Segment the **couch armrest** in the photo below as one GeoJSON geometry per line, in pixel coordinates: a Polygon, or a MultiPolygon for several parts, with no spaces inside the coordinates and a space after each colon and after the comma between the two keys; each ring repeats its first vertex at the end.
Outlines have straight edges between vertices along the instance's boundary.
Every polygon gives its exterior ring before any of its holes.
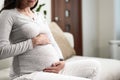
{"type": "Polygon", "coordinates": [[[70,44],[73,49],[74,47],[74,38],[72,34],[68,32],[64,32],[64,34],[66,38],[70,44]]]}

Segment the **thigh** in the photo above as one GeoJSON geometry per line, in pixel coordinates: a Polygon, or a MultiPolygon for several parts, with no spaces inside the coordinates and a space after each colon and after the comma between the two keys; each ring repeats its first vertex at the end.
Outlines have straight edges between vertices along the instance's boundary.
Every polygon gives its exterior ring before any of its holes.
{"type": "Polygon", "coordinates": [[[92,60],[73,60],[75,61],[66,62],[64,69],[60,72],[61,74],[65,75],[69,75],[81,77],[89,78],[90,79],[97,78],[99,74],[100,70],[100,63],[98,61],[92,60]]]}
{"type": "Polygon", "coordinates": [[[33,73],[28,75],[24,75],[13,80],[89,80],[91,79],[81,78],[79,77],[67,76],[59,74],[52,73],[42,72],[35,72],[33,73]]]}

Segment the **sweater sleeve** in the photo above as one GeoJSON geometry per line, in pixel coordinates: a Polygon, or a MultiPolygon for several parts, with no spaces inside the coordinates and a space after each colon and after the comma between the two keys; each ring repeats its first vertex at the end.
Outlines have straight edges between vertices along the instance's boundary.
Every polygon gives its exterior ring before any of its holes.
{"type": "Polygon", "coordinates": [[[33,48],[32,41],[31,39],[18,43],[14,44],[11,44],[9,40],[11,32],[12,32],[12,27],[14,23],[14,20],[12,16],[10,16],[12,15],[8,13],[3,11],[0,15],[0,59],[2,59],[18,55],[24,53],[24,52],[33,48]]]}

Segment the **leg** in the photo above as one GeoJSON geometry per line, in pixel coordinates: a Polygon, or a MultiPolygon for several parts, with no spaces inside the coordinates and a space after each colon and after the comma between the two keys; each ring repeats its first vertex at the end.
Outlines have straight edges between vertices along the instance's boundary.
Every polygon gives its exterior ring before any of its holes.
{"type": "Polygon", "coordinates": [[[42,72],[34,72],[34,73],[26,75],[24,75],[13,80],[91,80],[89,79],[83,78],[70,76],[67,76],[59,74],[52,73],[42,72]]]}
{"type": "Polygon", "coordinates": [[[100,63],[98,61],[92,60],[73,60],[75,61],[67,62],[66,63],[65,68],[59,73],[65,75],[70,75],[75,76],[88,78],[94,80],[98,80],[99,76],[98,78],[100,71],[100,63]]]}

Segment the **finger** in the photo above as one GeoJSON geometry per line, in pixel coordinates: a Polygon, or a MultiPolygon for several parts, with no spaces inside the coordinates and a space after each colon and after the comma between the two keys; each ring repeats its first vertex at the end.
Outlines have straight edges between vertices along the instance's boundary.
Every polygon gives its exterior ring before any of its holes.
{"type": "Polygon", "coordinates": [[[44,70],[56,70],[56,67],[47,67],[49,68],[45,68],[44,70]]]}
{"type": "Polygon", "coordinates": [[[50,40],[46,40],[48,44],[51,44],[50,40]]]}
{"type": "Polygon", "coordinates": [[[44,70],[44,72],[56,73],[58,73],[58,71],[56,70],[44,70]]]}
{"type": "Polygon", "coordinates": [[[48,44],[53,44],[50,42],[48,42],[48,44]]]}

